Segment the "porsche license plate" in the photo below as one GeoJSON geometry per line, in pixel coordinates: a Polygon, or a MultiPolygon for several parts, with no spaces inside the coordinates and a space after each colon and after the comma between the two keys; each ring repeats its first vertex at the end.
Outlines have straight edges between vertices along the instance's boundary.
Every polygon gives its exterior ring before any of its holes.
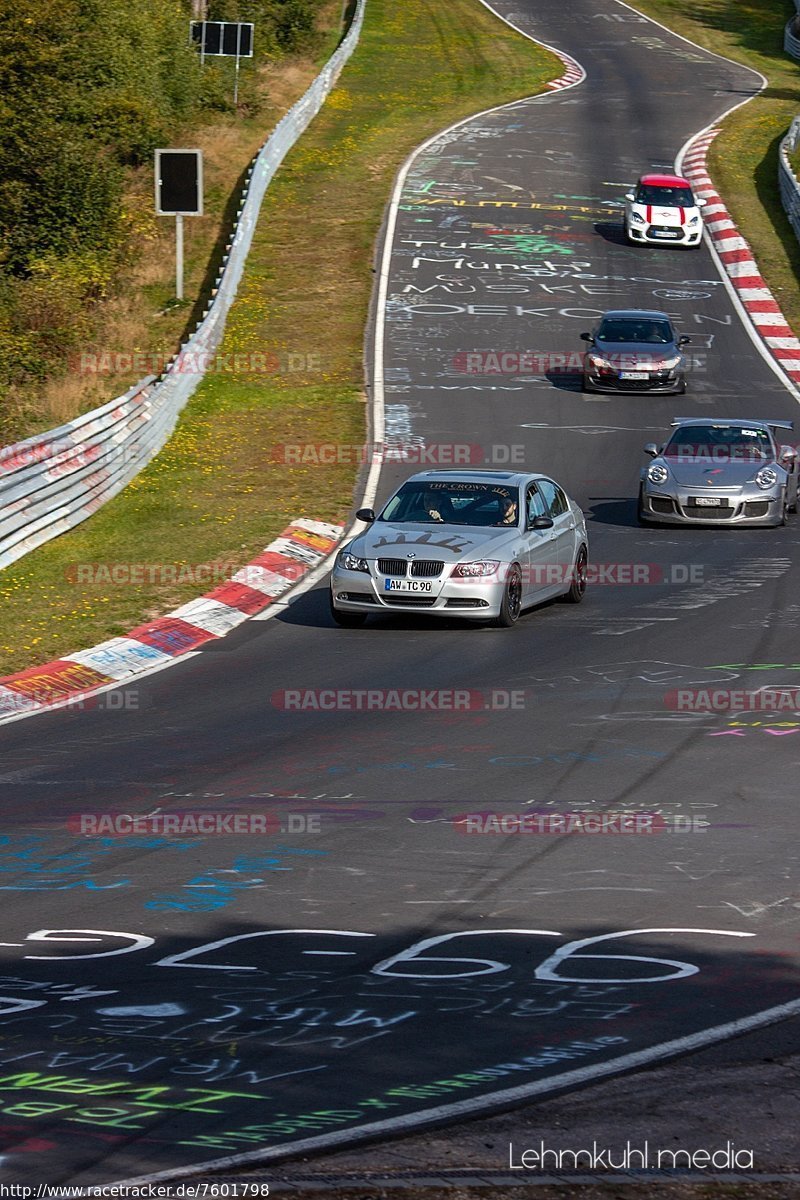
{"type": "Polygon", "coordinates": [[[708,497],[697,497],[695,502],[698,507],[719,507],[726,506],[724,501],[722,498],[708,497]]]}
{"type": "Polygon", "coordinates": [[[433,589],[433,582],[428,580],[404,579],[385,579],[384,590],[388,592],[423,593],[430,593],[433,589]]]}

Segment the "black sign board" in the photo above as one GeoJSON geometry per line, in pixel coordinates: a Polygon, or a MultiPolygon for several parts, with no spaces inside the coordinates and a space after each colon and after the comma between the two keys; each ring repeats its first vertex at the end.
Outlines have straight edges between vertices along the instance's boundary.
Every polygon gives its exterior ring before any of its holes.
{"type": "Polygon", "coordinates": [[[191,40],[199,46],[204,56],[229,56],[239,58],[248,58],[253,56],[253,31],[254,27],[253,23],[236,22],[193,21],[189,24],[191,28],[191,40]]]}
{"type": "Polygon", "coordinates": [[[158,215],[203,215],[202,162],[202,151],[195,149],[155,149],[155,177],[156,211],[158,215]]]}

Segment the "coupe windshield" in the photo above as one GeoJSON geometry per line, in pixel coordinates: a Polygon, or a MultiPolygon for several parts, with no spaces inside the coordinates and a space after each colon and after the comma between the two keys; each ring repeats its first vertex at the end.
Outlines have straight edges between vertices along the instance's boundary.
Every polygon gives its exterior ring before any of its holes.
{"type": "Polygon", "coordinates": [[[516,526],[519,512],[519,493],[517,488],[491,483],[452,481],[411,481],[405,484],[382,512],[378,520],[396,523],[464,525],[473,526],[516,526]]]}
{"type": "Polygon", "coordinates": [[[769,434],[765,429],[743,426],[709,425],[684,426],[677,429],[662,453],[667,457],[687,461],[695,459],[738,459],[746,461],[764,461],[772,458],[772,448],[769,434]]]}
{"type": "Polygon", "coordinates": [[[675,207],[687,208],[694,207],[695,202],[691,190],[687,188],[660,186],[650,186],[640,185],[636,192],[636,203],[654,206],[675,207]]]}
{"type": "Polygon", "coordinates": [[[665,345],[673,342],[673,334],[669,321],[650,318],[629,318],[609,317],[602,321],[596,335],[597,340],[608,342],[665,345]]]}

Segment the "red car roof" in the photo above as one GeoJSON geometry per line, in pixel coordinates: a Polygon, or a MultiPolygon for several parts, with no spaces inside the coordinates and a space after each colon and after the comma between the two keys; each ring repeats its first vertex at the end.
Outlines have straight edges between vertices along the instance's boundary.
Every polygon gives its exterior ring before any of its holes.
{"type": "Polygon", "coordinates": [[[652,174],[642,175],[639,181],[640,184],[648,186],[679,187],[690,187],[689,182],[684,178],[672,175],[652,174]]]}

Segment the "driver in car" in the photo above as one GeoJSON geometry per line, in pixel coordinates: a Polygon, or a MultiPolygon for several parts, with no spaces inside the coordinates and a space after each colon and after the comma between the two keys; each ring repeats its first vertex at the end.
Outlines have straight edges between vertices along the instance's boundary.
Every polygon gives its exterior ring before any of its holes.
{"type": "Polygon", "coordinates": [[[501,523],[506,526],[515,526],[517,523],[517,504],[515,500],[509,497],[504,500],[503,505],[503,513],[501,523]]]}
{"type": "Polygon", "coordinates": [[[445,522],[448,518],[448,513],[451,507],[449,497],[443,493],[438,494],[432,491],[427,491],[424,496],[423,503],[423,508],[426,518],[441,523],[445,522]]]}

